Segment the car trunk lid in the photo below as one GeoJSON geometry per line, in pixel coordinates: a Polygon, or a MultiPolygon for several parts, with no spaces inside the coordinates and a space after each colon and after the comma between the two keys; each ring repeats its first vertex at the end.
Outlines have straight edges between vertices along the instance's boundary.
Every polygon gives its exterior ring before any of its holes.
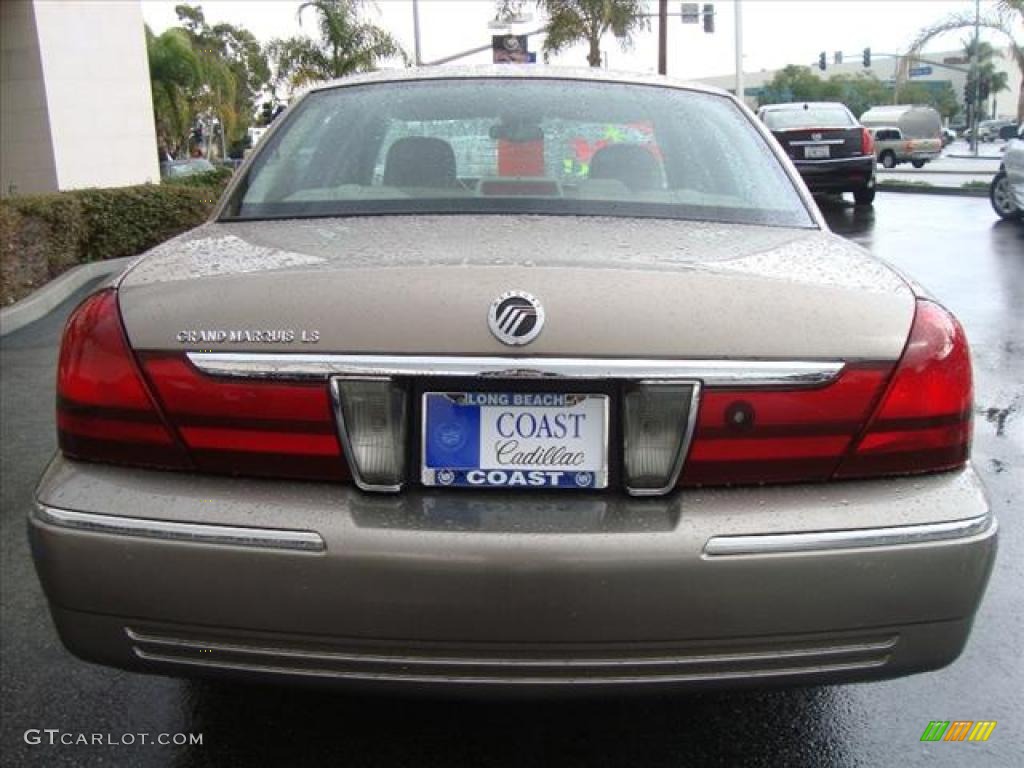
{"type": "Polygon", "coordinates": [[[158,247],[134,266],[120,283],[120,305],[129,339],[134,349],[393,354],[508,355],[599,357],[895,360],[901,353],[913,315],[914,295],[901,278],[851,243],[824,231],[682,221],[527,216],[426,216],[225,223],[211,223],[158,247]],[[486,321],[491,303],[510,289],[528,292],[541,301],[547,319],[542,333],[526,347],[509,348],[492,334],[486,321]]]}
{"type": "Polygon", "coordinates": [[[792,160],[796,161],[851,158],[863,155],[863,129],[857,125],[847,128],[804,128],[772,132],[792,160]]]}

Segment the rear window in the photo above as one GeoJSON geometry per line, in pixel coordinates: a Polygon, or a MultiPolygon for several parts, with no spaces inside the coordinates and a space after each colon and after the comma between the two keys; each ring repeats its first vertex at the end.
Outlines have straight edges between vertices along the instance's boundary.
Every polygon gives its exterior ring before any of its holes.
{"type": "Polygon", "coordinates": [[[806,227],[815,226],[798,193],[765,141],[730,99],[716,95],[661,87],[548,79],[451,79],[350,86],[314,92],[301,101],[255,159],[224,212],[227,219],[360,215],[386,213],[520,213],[660,217],[806,227]]]}
{"type": "Polygon", "coordinates": [[[847,128],[857,125],[852,116],[843,106],[809,106],[804,108],[773,110],[766,110],[763,114],[764,122],[771,131],[780,131],[805,128],[847,128]]]}

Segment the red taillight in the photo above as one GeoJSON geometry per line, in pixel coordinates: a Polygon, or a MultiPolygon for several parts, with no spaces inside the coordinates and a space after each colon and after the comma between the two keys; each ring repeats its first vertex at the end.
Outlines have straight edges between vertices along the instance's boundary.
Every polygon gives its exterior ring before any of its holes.
{"type": "Polygon", "coordinates": [[[883,400],[855,448],[839,468],[836,477],[857,477],[937,471],[963,466],[969,457],[971,433],[972,399],[972,376],[968,344],[962,327],[948,311],[933,302],[920,299],[907,346],[883,400]]]}
{"type": "Polygon", "coordinates": [[[836,381],[822,388],[790,390],[708,390],[703,394],[695,435],[681,481],[685,485],[717,485],[828,480],[862,429],[892,369],[890,364],[850,364],[836,381]]]}
{"type": "Polygon", "coordinates": [[[171,423],[177,428],[198,470],[245,475],[260,475],[331,480],[349,480],[349,472],[343,460],[328,391],[324,382],[274,382],[254,380],[237,381],[213,378],[201,373],[181,354],[141,353],[142,365],[171,423]]]}
{"type": "Polygon", "coordinates": [[[870,132],[867,128],[862,128],[861,147],[861,153],[864,155],[870,155],[874,154],[874,140],[870,132]]]}
{"type": "Polygon", "coordinates": [[[65,328],[59,360],[57,387],[57,423],[60,448],[65,455],[80,459],[172,468],[188,468],[189,460],[161,417],[138,369],[128,344],[118,311],[116,291],[109,289],[90,296],[72,314],[65,328]]]}

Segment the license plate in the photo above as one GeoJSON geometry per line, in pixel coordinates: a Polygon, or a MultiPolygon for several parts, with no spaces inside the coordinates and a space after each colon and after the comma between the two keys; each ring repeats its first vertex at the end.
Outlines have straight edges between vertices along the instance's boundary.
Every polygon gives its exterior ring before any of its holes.
{"type": "Polygon", "coordinates": [[[422,483],[426,486],[589,489],[608,487],[608,426],[609,396],[597,394],[502,392],[427,392],[422,397],[422,483]]]}
{"type": "Polygon", "coordinates": [[[826,145],[824,146],[809,146],[805,147],[805,159],[815,159],[830,158],[830,147],[826,145]]]}

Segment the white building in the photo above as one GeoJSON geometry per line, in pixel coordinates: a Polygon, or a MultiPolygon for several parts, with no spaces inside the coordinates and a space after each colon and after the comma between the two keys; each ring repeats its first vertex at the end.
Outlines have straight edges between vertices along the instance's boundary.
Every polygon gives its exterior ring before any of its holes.
{"type": "Polygon", "coordinates": [[[57,2],[50,0],[0,0],[0,195],[22,195],[88,187],[109,187],[160,181],[143,19],[139,0],[90,0],[86,2],[57,2]]]}
{"type": "MultiPolygon", "coordinates": [[[[912,63],[910,83],[932,83],[949,82],[962,104],[966,73],[928,63],[948,63],[963,69],[969,68],[969,62],[963,62],[963,50],[921,54],[923,61],[912,63]]],[[[820,70],[816,62],[807,64],[812,73],[824,79],[836,74],[853,75],[861,72],[873,74],[882,81],[893,81],[896,69],[896,59],[873,55],[870,68],[864,69],[861,55],[846,57],[842,64],[834,63],[834,55],[829,52],[826,71],[820,70]]],[[[1000,49],[1003,55],[994,59],[997,69],[1008,73],[1009,89],[994,96],[986,107],[987,113],[994,113],[999,118],[1016,118],[1018,101],[1022,80],[1022,74],[1008,49],[1000,49]]],[[[758,97],[766,84],[774,78],[779,70],[763,70],[759,72],[744,72],[745,99],[752,108],[758,106],[758,97]]],[[[735,87],[735,78],[733,74],[700,79],[699,81],[732,91],[735,87]]]]}

